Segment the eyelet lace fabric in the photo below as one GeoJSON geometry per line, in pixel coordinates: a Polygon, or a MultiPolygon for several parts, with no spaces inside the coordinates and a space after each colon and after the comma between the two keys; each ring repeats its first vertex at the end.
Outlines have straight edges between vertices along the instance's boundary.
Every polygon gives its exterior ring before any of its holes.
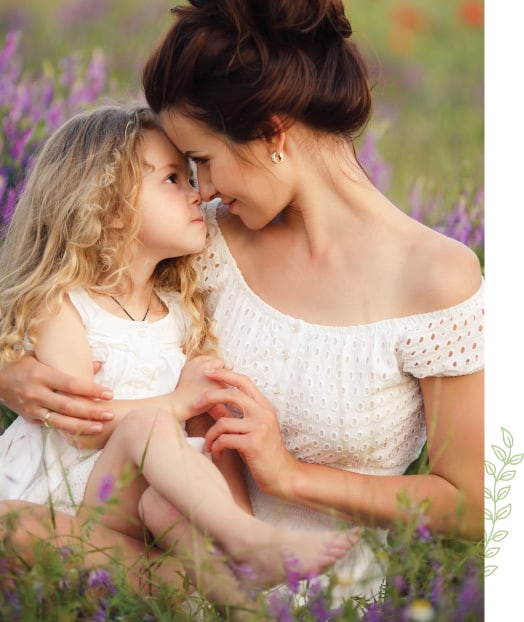
{"type": "MultiPolygon", "coordinates": [[[[194,262],[202,286],[211,290],[210,309],[214,319],[221,350],[228,364],[236,370],[249,376],[275,406],[284,440],[289,451],[300,460],[372,475],[400,475],[418,457],[426,439],[423,403],[418,379],[432,376],[453,376],[474,373],[484,367],[483,335],[484,331],[483,284],[477,293],[467,300],[448,309],[354,326],[335,326],[315,325],[282,313],[267,304],[248,288],[228,248],[216,220],[216,205],[208,205],[206,210],[209,227],[210,244],[194,262]]],[[[334,524],[330,516],[264,495],[251,480],[250,489],[256,515],[264,520],[289,526],[316,529],[334,524]]],[[[350,562],[369,569],[369,556],[357,546],[350,562]]]]}

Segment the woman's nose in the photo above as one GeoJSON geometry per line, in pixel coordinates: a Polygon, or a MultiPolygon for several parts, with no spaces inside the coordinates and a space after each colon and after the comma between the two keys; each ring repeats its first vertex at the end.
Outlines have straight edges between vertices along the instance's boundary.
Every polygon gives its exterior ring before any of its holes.
{"type": "Polygon", "coordinates": [[[215,187],[208,173],[200,170],[198,172],[198,189],[203,201],[206,202],[210,201],[216,196],[217,192],[215,187]]]}

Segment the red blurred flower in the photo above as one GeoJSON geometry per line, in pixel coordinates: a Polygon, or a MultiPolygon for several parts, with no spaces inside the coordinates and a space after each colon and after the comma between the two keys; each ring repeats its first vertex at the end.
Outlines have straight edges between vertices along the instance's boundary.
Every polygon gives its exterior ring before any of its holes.
{"type": "Polygon", "coordinates": [[[471,27],[482,28],[484,23],[484,7],[483,3],[477,2],[464,2],[458,6],[458,13],[459,19],[471,27]]]}
{"type": "Polygon", "coordinates": [[[406,4],[392,9],[391,14],[393,20],[404,29],[414,31],[421,30],[427,26],[429,21],[427,14],[417,7],[409,4],[406,4]]]}

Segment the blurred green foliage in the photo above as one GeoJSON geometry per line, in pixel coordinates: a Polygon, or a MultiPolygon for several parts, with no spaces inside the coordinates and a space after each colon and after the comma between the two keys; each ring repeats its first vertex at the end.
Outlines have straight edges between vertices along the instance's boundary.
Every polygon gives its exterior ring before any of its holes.
{"type": "MultiPolygon", "coordinates": [[[[483,104],[484,48],[483,5],[482,1],[447,0],[441,3],[430,0],[344,0],[355,38],[361,46],[371,66],[375,97],[375,112],[371,124],[381,132],[380,147],[384,157],[393,167],[389,196],[403,209],[415,180],[422,179],[429,195],[446,191],[455,197],[464,186],[483,187],[483,104]]],[[[33,0],[27,4],[0,0],[0,37],[8,30],[19,29],[23,32],[19,50],[24,67],[38,69],[44,60],[55,63],[76,49],[88,52],[99,47],[106,55],[109,73],[122,95],[135,97],[140,91],[140,72],[143,61],[173,20],[169,10],[172,4],[157,0],[142,1],[136,0],[33,0]]]]}

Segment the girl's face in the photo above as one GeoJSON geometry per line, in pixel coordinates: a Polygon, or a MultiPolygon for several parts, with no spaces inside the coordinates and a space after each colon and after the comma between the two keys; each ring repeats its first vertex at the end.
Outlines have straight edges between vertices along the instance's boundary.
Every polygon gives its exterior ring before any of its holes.
{"type": "Polygon", "coordinates": [[[138,208],[140,212],[140,225],[139,236],[141,256],[157,263],[163,259],[185,255],[201,251],[205,243],[207,228],[203,218],[200,195],[190,183],[190,171],[188,161],[160,130],[148,130],[145,134],[142,150],[143,170],[142,184],[138,198],[138,208]]]}
{"type": "Polygon", "coordinates": [[[165,110],[160,116],[163,128],[178,148],[196,164],[200,195],[205,202],[219,197],[232,213],[239,216],[246,226],[251,229],[260,229],[276,217],[292,200],[290,185],[283,182],[277,176],[276,165],[270,161],[271,149],[267,141],[263,139],[253,141],[247,146],[240,146],[233,150],[222,137],[209,131],[203,124],[193,120],[181,113],[165,110]]]}

